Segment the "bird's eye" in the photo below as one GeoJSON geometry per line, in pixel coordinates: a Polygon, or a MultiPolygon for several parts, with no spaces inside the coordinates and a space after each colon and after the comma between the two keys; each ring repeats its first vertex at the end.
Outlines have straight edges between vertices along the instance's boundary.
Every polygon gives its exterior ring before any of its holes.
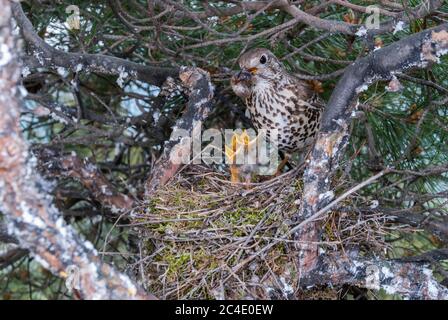
{"type": "Polygon", "coordinates": [[[265,55],[262,55],[260,59],[260,63],[263,64],[265,64],[267,61],[267,59],[265,55]]]}

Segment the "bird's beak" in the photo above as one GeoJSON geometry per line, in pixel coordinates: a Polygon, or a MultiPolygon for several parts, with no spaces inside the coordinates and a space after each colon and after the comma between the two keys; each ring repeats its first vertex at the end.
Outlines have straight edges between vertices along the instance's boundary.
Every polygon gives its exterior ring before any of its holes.
{"type": "Polygon", "coordinates": [[[246,70],[251,74],[254,75],[256,74],[258,69],[255,67],[253,67],[246,70]]]}
{"type": "Polygon", "coordinates": [[[243,69],[235,75],[235,80],[238,82],[244,81],[248,81],[251,80],[252,75],[248,70],[244,69],[243,69]]]}

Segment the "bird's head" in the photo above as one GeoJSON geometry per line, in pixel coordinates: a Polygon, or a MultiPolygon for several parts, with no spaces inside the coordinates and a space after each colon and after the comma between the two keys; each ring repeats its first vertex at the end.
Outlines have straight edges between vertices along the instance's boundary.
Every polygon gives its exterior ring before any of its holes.
{"type": "Polygon", "coordinates": [[[263,48],[256,48],[248,51],[241,56],[239,60],[239,64],[241,69],[240,76],[241,79],[246,81],[249,77],[252,81],[273,79],[283,73],[283,68],[281,64],[272,52],[267,49],[263,48]]]}

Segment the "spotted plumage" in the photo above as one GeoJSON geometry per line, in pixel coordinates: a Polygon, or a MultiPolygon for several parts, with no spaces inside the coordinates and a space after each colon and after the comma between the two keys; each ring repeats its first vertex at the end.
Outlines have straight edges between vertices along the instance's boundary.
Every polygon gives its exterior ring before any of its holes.
{"type": "Polygon", "coordinates": [[[266,129],[269,136],[273,129],[278,130],[278,146],[279,150],[289,153],[305,149],[313,143],[318,132],[320,119],[323,109],[323,105],[308,83],[295,77],[287,72],[278,59],[268,49],[258,48],[249,51],[242,55],[239,60],[241,71],[232,77],[231,84],[235,93],[245,101],[253,123],[257,130],[266,129]]]}

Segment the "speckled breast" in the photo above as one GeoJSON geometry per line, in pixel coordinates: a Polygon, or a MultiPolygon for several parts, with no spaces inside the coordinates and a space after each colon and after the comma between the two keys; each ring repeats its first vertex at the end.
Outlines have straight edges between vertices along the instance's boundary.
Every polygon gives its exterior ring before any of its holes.
{"type": "Polygon", "coordinates": [[[311,145],[314,141],[318,131],[321,114],[321,109],[310,105],[308,102],[298,99],[287,91],[283,90],[276,92],[270,92],[266,90],[262,92],[253,91],[251,95],[246,102],[249,111],[254,125],[257,130],[266,129],[269,137],[272,133],[272,129],[278,130],[278,149],[285,152],[292,152],[301,150],[311,145]]]}

